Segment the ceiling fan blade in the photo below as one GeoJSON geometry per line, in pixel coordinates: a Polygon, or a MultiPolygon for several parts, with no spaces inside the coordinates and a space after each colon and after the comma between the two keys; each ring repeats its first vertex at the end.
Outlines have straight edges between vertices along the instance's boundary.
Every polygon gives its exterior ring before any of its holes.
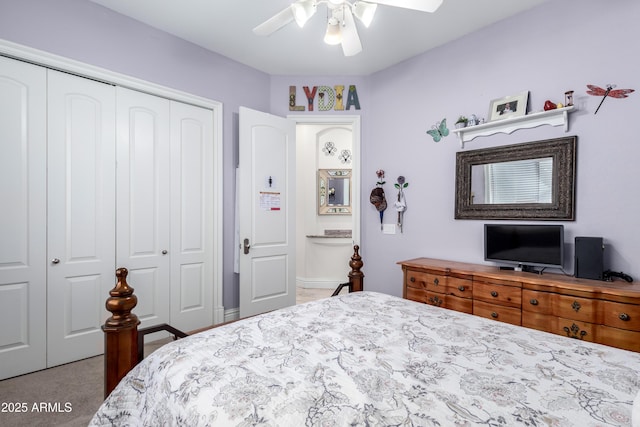
{"type": "Polygon", "coordinates": [[[263,36],[267,36],[275,32],[294,20],[294,14],[290,5],[288,7],[261,24],[255,27],[253,31],[256,35],[263,36]]]}
{"type": "Polygon", "coordinates": [[[436,11],[440,7],[444,0],[367,0],[368,2],[381,4],[389,6],[397,7],[432,13],[436,11]]]}
{"type": "Polygon", "coordinates": [[[342,48],[345,56],[352,56],[362,51],[362,47],[353,15],[349,7],[344,7],[344,24],[341,31],[342,33],[342,48]]]}

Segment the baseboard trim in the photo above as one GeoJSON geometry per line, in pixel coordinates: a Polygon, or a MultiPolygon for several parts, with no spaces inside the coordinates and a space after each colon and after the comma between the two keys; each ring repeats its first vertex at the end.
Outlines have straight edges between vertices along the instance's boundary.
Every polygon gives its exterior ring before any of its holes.
{"type": "Polygon", "coordinates": [[[228,322],[237,320],[240,318],[239,313],[239,308],[232,308],[234,309],[225,310],[224,313],[224,322],[228,322]]]}

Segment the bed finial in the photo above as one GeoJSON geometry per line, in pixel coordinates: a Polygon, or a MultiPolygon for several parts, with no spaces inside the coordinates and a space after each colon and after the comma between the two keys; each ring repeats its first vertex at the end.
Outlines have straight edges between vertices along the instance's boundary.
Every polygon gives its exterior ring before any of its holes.
{"type": "Polygon", "coordinates": [[[351,286],[351,292],[358,292],[363,290],[363,281],[364,275],[361,269],[363,266],[362,258],[359,254],[359,245],[354,245],[354,252],[349,263],[351,270],[348,275],[351,286]]]}
{"type": "Polygon", "coordinates": [[[127,282],[128,269],[119,267],[116,271],[117,282],[105,304],[107,310],[113,314],[108,318],[102,328],[105,335],[105,352],[104,356],[105,378],[105,387],[104,392],[106,398],[128,371],[138,363],[137,338],[138,334],[137,327],[140,323],[136,315],[131,312],[137,304],[137,297],[133,294],[134,290],[127,282]]]}

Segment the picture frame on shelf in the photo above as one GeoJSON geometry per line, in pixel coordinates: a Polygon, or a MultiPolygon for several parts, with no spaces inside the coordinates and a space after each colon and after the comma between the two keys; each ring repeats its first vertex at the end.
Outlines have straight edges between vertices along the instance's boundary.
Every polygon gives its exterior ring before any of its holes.
{"type": "Polygon", "coordinates": [[[495,99],[490,102],[489,114],[488,115],[490,121],[500,120],[513,117],[517,117],[526,115],[528,102],[529,92],[524,90],[523,92],[510,96],[495,99]]]}

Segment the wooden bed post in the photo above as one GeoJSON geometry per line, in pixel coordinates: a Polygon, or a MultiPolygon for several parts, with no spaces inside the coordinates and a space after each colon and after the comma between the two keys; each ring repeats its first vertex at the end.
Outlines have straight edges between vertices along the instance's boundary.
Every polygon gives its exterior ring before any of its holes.
{"type": "Polygon", "coordinates": [[[351,258],[349,265],[352,269],[348,274],[350,285],[350,292],[356,292],[363,291],[363,283],[364,275],[361,269],[363,266],[362,258],[359,254],[359,245],[354,245],[354,253],[351,258]]]}
{"type": "Polygon", "coordinates": [[[116,272],[117,282],[105,304],[108,311],[113,315],[108,318],[102,328],[105,334],[104,373],[105,377],[104,384],[104,396],[107,397],[120,381],[138,362],[138,332],[137,328],[140,322],[135,314],[131,313],[132,309],[137,305],[137,298],[133,293],[134,289],[129,286],[126,280],[128,273],[127,268],[118,268],[116,272]]]}

